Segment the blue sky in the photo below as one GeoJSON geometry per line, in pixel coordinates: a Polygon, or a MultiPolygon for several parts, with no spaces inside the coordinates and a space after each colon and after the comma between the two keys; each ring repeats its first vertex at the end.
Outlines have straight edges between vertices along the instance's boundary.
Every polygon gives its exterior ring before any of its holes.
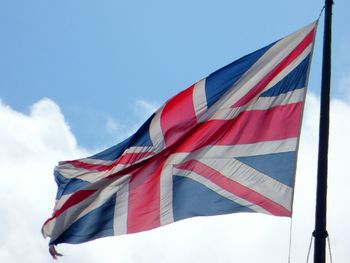
{"type": "MultiPolygon", "coordinates": [[[[0,239],[0,261],[23,262],[24,254],[32,252],[32,262],[48,262],[46,241],[40,237],[40,226],[52,210],[55,189],[51,170],[58,160],[82,157],[121,141],[140,125],[152,111],[172,96],[219,68],[292,32],[316,20],[323,5],[323,1],[277,1],[231,1],[227,0],[205,1],[159,1],[62,0],[58,1],[36,0],[26,1],[0,1],[0,170],[5,190],[0,193],[0,201],[13,200],[12,206],[5,201],[0,211],[0,231],[5,234],[7,240],[0,239]],[[18,218],[28,218],[25,223],[18,218]]],[[[255,252],[260,256],[278,250],[273,262],[285,261],[288,240],[273,242],[272,239],[281,239],[277,232],[288,235],[289,220],[260,216],[246,218],[243,214],[213,219],[184,222],[143,234],[102,240],[79,246],[62,246],[67,255],[61,262],[75,262],[83,259],[87,262],[109,262],[115,258],[123,262],[158,262],[193,262],[201,257],[201,262],[209,262],[211,258],[219,262],[230,262],[235,258],[226,251],[237,245],[234,252],[239,259],[249,252],[250,246],[263,246],[255,252]],[[219,248],[209,241],[217,237],[227,244],[219,248]],[[114,246],[122,247],[117,256],[110,254],[114,246]],[[229,226],[230,230],[222,230],[217,224],[229,226]],[[176,244],[163,249],[164,242],[176,244]],[[232,240],[232,236],[239,236],[241,242],[232,240]],[[178,231],[185,240],[181,243],[178,231]],[[181,248],[184,252],[182,256],[177,253],[181,248]],[[188,250],[197,241],[198,245],[188,250]],[[134,248],[139,249],[140,253],[135,253],[134,248]],[[215,252],[209,254],[208,248],[215,252]]],[[[330,211],[330,229],[335,235],[335,258],[340,262],[347,262],[346,250],[349,244],[344,241],[346,230],[338,228],[350,214],[343,211],[342,203],[347,199],[345,185],[349,180],[344,177],[348,140],[346,136],[350,130],[346,122],[350,113],[350,21],[348,0],[337,0],[334,6],[333,32],[332,89],[334,112],[331,151],[331,170],[334,174],[334,181],[330,180],[330,211]]],[[[323,15],[319,24],[309,83],[308,107],[305,116],[299,161],[297,183],[305,181],[296,192],[294,236],[299,238],[292,248],[293,262],[305,260],[307,246],[313,227],[314,178],[316,161],[318,96],[320,83],[323,25],[323,15]]],[[[258,262],[252,254],[247,260],[238,262],[258,262]]]]}
{"type": "MultiPolygon", "coordinates": [[[[15,1],[0,2],[0,30],[1,34],[0,49],[0,69],[1,73],[0,84],[2,101],[20,112],[28,112],[28,107],[43,97],[51,98],[59,105],[77,138],[80,145],[91,148],[108,146],[120,140],[123,135],[117,136],[105,129],[108,120],[114,120],[121,126],[130,126],[134,121],[141,122],[137,112],[143,110],[135,107],[135,100],[145,100],[155,105],[160,105],[168,98],[219,68],[240,57],[272,42],[316,19],[322,7],[322,1],[257,1],[253,4],[249,1],[63,1],[15,1]]],[[[339,1],[335,7],[333,53],[334,82],[340,76],[343,63],[349,65],[349,59],[344,59],[346,44],[350,42],[346,27],[350,19],[345,12],[350,5],[345,1],[339,1]]],[[[317,91],[319,84],[322,26],[321,20],[311,76],[310,89],[317,91]]]]}

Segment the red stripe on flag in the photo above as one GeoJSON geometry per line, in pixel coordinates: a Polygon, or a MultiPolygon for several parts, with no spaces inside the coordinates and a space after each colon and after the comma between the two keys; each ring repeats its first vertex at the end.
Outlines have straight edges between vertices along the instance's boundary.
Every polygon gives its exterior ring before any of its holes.
{"type": "Polygon", "coordinates": [[[296,137],[299,135],[299,130],[302,107],[302,102],[301,102],[275,107],[268,110],[256,110],[243,112],[236,120],[234,124],[227,129],[222,137],[216,143],[220,145],[225,145],[253,143],[264,141],[268,141],[279,140],[296,137]]]}
{"type": "Polygon", "coordinates": [[[101,172],[110,170],[117,165],[120,164],[126,165],[127,164],[131,164],[144,158],[147,157],[154,155],[154,152],[141,152],[139,153],[126,153],[121,156],[115,161],[111,164],[107,165],[99,164],[93,164],[85,162],[78,160],[69,161],[65,162],[68,163],[72,165],[76,168],[80,168],[92,171],[99,171],[101,172]]]}
{"type": "Polygon", "coordinates": [[[226,177],[220,173],[216,170],[196,160],[193,160],[188,162],[180,164],[175,165],[176,168],[192,171],[209,180],[215,184],[238,197],[246,200],[252,203],[261,207],[269,212],[274,215],[281,216],[291,216],[291,212],[279,204],[275,202],[263,195],[233,180],[226,177]]]}
{"type": "Polygon", "coordinates": [[[156,159],[146,164],[139,169],[135,170],[129,184],[128,214],[127,225],[127,233],[133,233],[152,229],[160,226],[160,175],[164,162],[159,159],[156,159]]]}
{"type": "Polygon", "coordinates": [[[80,190],[71,195],[62,206],[61,208],[55,211],[54,212],[51,218],[48,219],[44,224],[44,225],[51,220],[59,216],[60,215],[69,208],[76,205],[96,192],[96,190],[80,190]]]}
{"type": "Polygon", "coordinates": [[[196,124],[196,118],[195,111],[193,103],[193,94],[194,84],[192,86],[181,92],[167,102],[163,108],[160,122],[161,122],[161,127],[165,141],[167,147],[168,146],[176,142],[180,138],[190,129],[196,124]]]}
{"type": "Polygon", "coordinates": [[[154,152],[141,152],[139,153],[128,153],[124,154],[118,159],[117,163],[125,165],[134,163],[144,158],[151,156],[155,154],[154,152]]]}
{"type": "Polygon", "coordinates": [[[209,145],[229,145],[255,143],[265,141],[271,141],[297,137],[299,134],[300,121],[302,108],[302,102],[295,103],[276,107],[266,110],[255,110],[242,112],[238,117],[230,120],[211,120],[201,124],[179,147],[176,151],[179,152],[190,152],[209,145]]]}
{"type": "Polygon", "coordinates": [[[285,58],[257,83],[255,87],[254,87],[232,106],[233,107],[240,107],[246,104],[254,97],[261,92],[274,77],[275,77],[292,62],[311,44],[314,38],[315,29],[313,29],[313,30],[309,32],[303,40],[298,44],[296,48],[289,53],[285,58]]]}
{"type": "Polygon", "coordinates": [[[93,171],[106,171],[111,169],[116,165],[113,161],[113,163],[108,165],[98,164],[94,164],[88,163],[78,160],[75,160],[71,161],[66,161],[66,163],[68,163],[72,165],[76,168],[80,168],[93,171]]]}

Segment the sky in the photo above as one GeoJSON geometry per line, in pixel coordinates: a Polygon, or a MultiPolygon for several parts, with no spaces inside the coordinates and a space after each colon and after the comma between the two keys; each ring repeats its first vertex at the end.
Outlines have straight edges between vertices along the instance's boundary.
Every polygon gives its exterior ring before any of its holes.
{"type": "MultiPolygon", "coordinates": [[[[0,171],[2,191],[0,191],[0,262],[52,262],[47,246],[48,240],[41,238],[40,227],[52,211],[56,189],[52,171],[58,161],[87,156],[121,141],[133,132],[156,109],[169,98],[207,75],[244,55],[271,43],[317,19],[323,5],[323,1],[230,1],[226,0],[208,1],[168,1],[70,0],[52,1],[36,0],[26,1],[0,1],[0,171]]],[[[59,245],[58,250],[64,254],[60,262],[164,262],[288,262],[290,235],[292,225],[290,262],[305,262],[311,235],[314,226],[319,100],[322,51],[323,15],[319,24],[312,64],[300,145],[294,203],[293,220],[257,214],[241,214],[189,219],[143,233],[106,238],[79,245],[59,245]]],[[[350,182],[346,167],[350,128],[350,62],[349,0],[337,0],[334,5],[332,55],[332,88],[329,166],[328,225],[334,262],[348,262],[350,242],[347,236],[350,231],[347,219],[350,215],[346,205],[350,198],[347,186],[350,182]]]]}

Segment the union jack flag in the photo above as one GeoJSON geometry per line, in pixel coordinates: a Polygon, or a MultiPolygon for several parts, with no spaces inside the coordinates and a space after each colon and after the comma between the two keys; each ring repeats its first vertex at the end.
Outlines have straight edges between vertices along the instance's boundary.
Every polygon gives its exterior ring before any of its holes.
{"type": "Polygon", "coordinates": [[[53,215],[43,225],[42,234],[49,237],[51,246],[61,243],[81,243],[107,236],[127,234],[148,230],[190,217],[215,215],[240,212],[256,212],[289,217],[292,213],[292,202],[297,152],[306,87],[317,23],[315,22],[295,32],[220,69],[171,98],[159,109],[128,139],[102,152],[87,158],[60,162],[54,172],[58,188],[53,215]]]}

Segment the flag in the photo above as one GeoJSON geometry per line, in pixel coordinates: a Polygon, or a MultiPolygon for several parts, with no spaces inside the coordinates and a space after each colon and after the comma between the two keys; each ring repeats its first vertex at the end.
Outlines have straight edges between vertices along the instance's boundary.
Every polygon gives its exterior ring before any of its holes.
{"type": "Polygon", "coordinates": [[[267,46],[241,58],[213,73],[171,98],[159,109],[128,139],[106,150],[87,158],[60,162],[53,172],[58,186],[54,211],[42,228],[43,237],[50,237],[51,248],[60,243],[81,243],[108,236],[134,233],[152,229],[191,217],[216,215],[240,212],[255,212],[288,217],[292,216],[292,204],[297,153],[306,88],[317,21],[267,46]]]}

